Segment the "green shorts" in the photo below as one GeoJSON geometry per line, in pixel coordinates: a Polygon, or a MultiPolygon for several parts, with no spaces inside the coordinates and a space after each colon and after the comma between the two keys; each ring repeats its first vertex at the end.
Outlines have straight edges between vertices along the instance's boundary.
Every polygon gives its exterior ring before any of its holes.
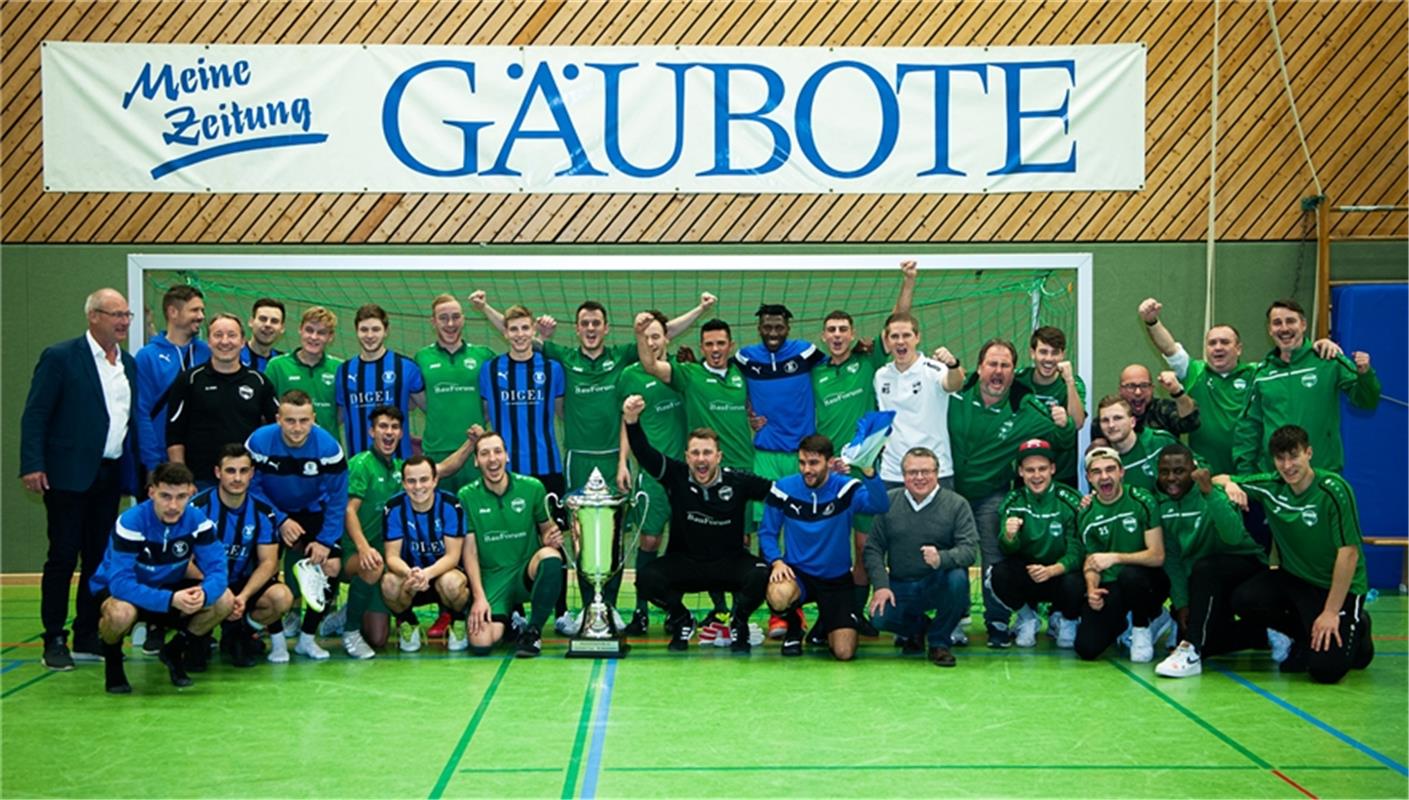
{"type": "Polygon", "coordinates": [[[616,493],[616,479],[619,454],[619,450],[599,451],[568,450],[565,459],[564,470],[567,489],[570,492],[581,488],[586,485],[594,468],[599,469],[611,492],[616,493]]]}
{"type": "Polygon", "coordinates": [[[515,606],[529,602],[531,598],[531,582],[528,576],[528,565],[496,568],[480,571],[487,603],[491,606],[491,614],[507,616],[515,606]]]}
{"type": "Polygon", "coordinates": [[[644,492],[646,497],[633,507],[628,522],[629,530],[634,531],[639,523],[642,535],[661,536],[665,530],[671,516],[671,509],[668,497],[662,485],[655,479],[642,473],[637,473],[634,492],[644,492]],[[642,504],[645,504],[643,517],[642,504]]]}
{"type": "MultiPolygon", "coordinates": [[[[448,476],[440,476],[438,488],[454,495],[458,493],[459,489],[471,483],[481,476],[471,456],[456,472],[448,476]]],[[[438,464],[448,458],[451,452],[438,453],[427,452],[424,454],[438,464]]]]}

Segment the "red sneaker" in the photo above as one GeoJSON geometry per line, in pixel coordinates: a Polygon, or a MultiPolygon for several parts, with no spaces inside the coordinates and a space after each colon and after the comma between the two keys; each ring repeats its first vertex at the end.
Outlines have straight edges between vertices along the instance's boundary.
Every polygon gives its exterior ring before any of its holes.
{"type": "Polygon", "coordinates": [[[427,632],[428,638],[446,638],[451,621],[450,616],[448,612],[442,611],[437,619],[427,632]]]}

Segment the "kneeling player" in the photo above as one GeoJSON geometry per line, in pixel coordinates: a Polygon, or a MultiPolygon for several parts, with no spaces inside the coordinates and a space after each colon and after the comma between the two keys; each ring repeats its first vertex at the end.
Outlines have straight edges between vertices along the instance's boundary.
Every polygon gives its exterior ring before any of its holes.
{"type": "Polygon", "coordinates": [[[407,460],[401,469],[403,492],[392,497],[384,506],[385,574],[382,579],[382,594],[388,608],[399,621],[399,647],[404,652],[415,652],[421,648],[420,628],[414,610],[417,606],[438,603],[449,609],[452,620],[448,635],[448,650],[464,650],[468,645],[464,619],[469,599],[467,576],[459,569],[465,526],[464,512],[454,495],[437,490],[438,479],[435,462],[421,454],[407,460]]]}
{"type": "Polygon", "coordinates": [[[548,513],[545,503],[546,489],[536,478],[509,472],[504,438],[495,431],[482,434],[475,443],[475,462],[482,477],[459,490],[459,498],[467,520],[463,562],[475,598],[469,612],[469,636],[473,655],[488,655],[494,645],[507,637],[512,609],[528,601],[531,605],[528,621],[516,635],[516,657],[537,657],[541,649],[541,629],[551,614],[563,586],[562,533],[548,513]]]}
{"type": "Polygon", "coordinates": [[[1078,515],[1078,531],[1086,555],[1084,565],[1086,603],[1074,643],[1077,654],[1084,660],[1093,660],[1115,642],[1126,625],[1127,611],[1131,616],[1130,660],[1141,663],[1153,660],[1153,635],[1149,623],[1159,615],[1169,590],[1169,579],[1161,568],[1164,560],[1163,534],[1155,500],[1150,493],[1138,487],[1125,485],[1120,453],[1110,447],[1097,447],[1088,452],[1085,459],[1088,481],[1094,490],[1093,502],[1078,515]]]}
{"type": "Polygon", "coordinates": [[[183,664],[192,638],[204,636],[229,615],[235,600],[228,589],[225,556],[215,537],[213,524],[198,510],[188,507],[195,490],[193,474],[182,464],[160,464],[151,474],[147,500],[127,510],[118,518],[105,555],[90,584],[100,607],[99,633],[103,643],[106,691],[119,695],[132,692],[123,668],[122,640],[139,619],[178,631],[159,653],[174,686],[185,687],[192,684],[183,664]],[[198,581],[185,577],[192,560],[205,577],[198,581]]]}
{"type": "Polygon", "coordinates": [[[694,429],[685,440],[688,463],[665,457],[652,446],[639,420],[646,403],[642,395],[631,395],[623,404],[623,416],[630,448],[645,474],[659,482],[670,499],[671,515],[669,552],[649,563],[637,577],[638,591],[667,612],[666,627],[671,636],[668,648],[677,652],[687,649],[695,624],[682,599],[686,591],[723,590],[733,593],[735,605],[729,622],[732,652],[750,652],[748,617],[763,603],[768,574],[766,563],[747,551],[745,525],[749,502],[765,500],[772,484],[767,479],[722,468],[718,436],[709,429],[694,429]]]}
{"type": "MultiPolygon", "coordinates": [[[[218,485],[199,493],[191,504],[204,513],[214,526],[216,539],[225,550],[229,588],[233,595],[233,606],[228,620],[222,623],[221,648],[235,667],[253,667],[256,662],[256,632],[282,617],[292,606],[293,596],[288,587],[275,581],[279,565],[277,530],[281,515],[269,502],[248,492],[253,473],[253,461],[243,445],[231,443],[224,446],[218,457],[215,473],[218,485]]],[[[201,671],[208,653],[207,640],[203,637],[189,654],[188,669],[201,671]]]]}
{"type": "Polygon", "coordinates": [[[852,576],[852,519],[855,514],[882,514],[888,509],[889,501],[884,483],[869,466],[862,467],[865,482],[849,477],[850,465],[834,456],[833,445],[827,437],[815,433],[803,439],[797,452],[799,473],[777,480],[769,495],[759,533],[761,551],[771,565],[767,601],[771,609],[788,623],[781,651],[784,656],[801,656],[803,635],[799,610],[804,603],[817,602],[819,617],[814,630],[818,636],[826,635],[833,657],[844,662],[853,659],[858,635],[852,576]],[[782,537],[783,551],[778,548],[782,537]]]}
{"type": "Polygon", "coordinates": [[[1054,483],[1056,452],[1046,440],[1031,439],[1019,446],[1017,465],[1023,486],[1008,493],[998,513],[1004,525],[997,542],[1005,558],[993,566],[988,577],[993,593],[1004,606],[1017,611],[1016,644],[1020,647],[1035,647],[1038,618],[1035,609],[1040,602],[1050,602],[1049,631],[1056,631],[1058,647],[1070,649],[1074,646],[1083,590],[1081,554],[1076,525],[1082,496],[1065,483],[1054,483]]]}
{"type": "Polygon", "coordinates": [[[1289,424],[1274,431],[1268,445],[1277,473],[1235,477],[1227,487],[1230,497],[1245,504],[1244,492],[1262,501],[1281,561],[1279,569],[1258,574],[1238,587],[1231,597],[1234,613],[1290,637],[1290,643],[1274,650],[1274,659],[1282,655],[1278,649],[1290,652],[1280,659],[1282,672],[1306,671],[1315,682],[1336,683],[1351,669],[1365,669],[1374,657],[1369,615],[1364,607],[1367,584],[1357,506],[1351,487],[1339,474],[1311,467],[1312,451],[1307,431],[1289,424]]]}

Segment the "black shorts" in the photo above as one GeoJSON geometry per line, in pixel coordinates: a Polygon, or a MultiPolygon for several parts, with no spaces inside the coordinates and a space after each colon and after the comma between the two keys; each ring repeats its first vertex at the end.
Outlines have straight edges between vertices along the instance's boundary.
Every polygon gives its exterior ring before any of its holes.
{"type": "Polygon", "coordinates": [[[801,590],[801,603],[815,602],[818,610],[818,619],[814,629],[817,633],[826,634],[839,629],[856,629],[858,622],[854,613],[854,587],[850,571],[835,578],[818,578],[792,568],[801,590]]]}
{"type": "MultiPolygon", "coordinates": [[[[457,572],[464,574],[462,569],[455,567],[433,580],[429,588],[418,592],[413,596],[409,608],[414,609],[423,606],[434,604],[439,605],[441,602],[440,594],[435,587],[435,582],[445,575],[447,575],[457,572]]],[[[468,587],[468,579],[466,579],[466,584],[468,587]]]]}
{"type": "MultiPolygon", "coordinates": [[[[166,612],[155,612],[133,604],[137,611],[137,621],[172,629],[184,627],[186,621],[192,616],[170,607],[166,612]]],[[[174,592],[201,585],[201,579],[184,578],[173,586],[164,587],[174,592]]],[[[95,602],[100,607],[112,594],[107,590],[103,590],[95,596],[95,602]]],[[[211,604],[211,598],[207,598],[207,605],[211,604]]]]}
{"type": "MultiPolygon", "coordinates": [[[[289,514],[289,517],[302,526],[305,532],[289,550],[301,553],[306,553],[307,545],[317,541],[317,536],[323,529],[325,514],[321,512],[300,511],[289,514]]],[[[341,559],[343,553],[341,545],[341,539],[329,546],[329,558],[341,559]]],[[[282,538],[280,538],[281,550],[283,549],[282,538]]]]}
{"type": "MultiPolygon", "coordinates": [[[[271,578],[251,593],[247,599],[246,604],[247,610],[252,610],[267,590],[276,584],[275,579],[271,578]]],[[[247,584],[248,576],[239,583],[229,586],[231,593],[237,595],[244,590],[247,584]]]]}

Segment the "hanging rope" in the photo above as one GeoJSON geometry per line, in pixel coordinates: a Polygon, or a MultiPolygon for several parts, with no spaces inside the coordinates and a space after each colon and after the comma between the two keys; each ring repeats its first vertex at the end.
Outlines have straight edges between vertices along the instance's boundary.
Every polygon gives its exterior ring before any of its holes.
{"type": "Polygon", "coordinates": [[[1294,125],[1306,163],[1310,171],[1317,196],[1324,196],[1324,192],[1315,168],[1304,133],[1290,83],[1286,63],[1283,47],[1278,28],[1273,0],[1266,0],[1267,9],[1272,35],[1284,88],[1289,104],[1294,125]]]}
{"type": "Polygon", "coordinates": [[[1215,0],[1213,7],[1214,15],[1212,61],[1210,136],[1210,167],[1206,251],[1206,289],[1204,330],[1210,329],[1214,325],[1215,307],[1215,265],[1217,162],[1219,65],[1220,34],[1219,19],[1219,0],[1215,0]]]}

